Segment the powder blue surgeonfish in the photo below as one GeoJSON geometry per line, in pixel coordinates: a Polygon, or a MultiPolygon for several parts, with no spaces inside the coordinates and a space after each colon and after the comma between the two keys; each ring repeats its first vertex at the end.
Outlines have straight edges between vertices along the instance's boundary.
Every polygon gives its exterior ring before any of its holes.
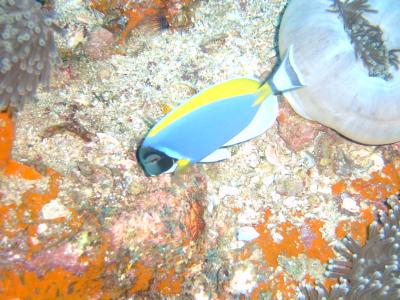
{"type": "Polygon", "coordinates": [[[148,133],[138,150],[137,157],[147,176],[154,176],[186,168],[189,165],[200,162],[213,162],[222,160],[230,157],[230,152],[226,147],[251,139],[265,132],[275,121],[278,114],[278,102],[275,94],[303,86],[298,72],[293,61],[292,47],[289,47],[285,57],[278,69],[270,79],[261,83],[255,79],[242,78],[225,81],[200,92],[162,118],[148,133]]]}

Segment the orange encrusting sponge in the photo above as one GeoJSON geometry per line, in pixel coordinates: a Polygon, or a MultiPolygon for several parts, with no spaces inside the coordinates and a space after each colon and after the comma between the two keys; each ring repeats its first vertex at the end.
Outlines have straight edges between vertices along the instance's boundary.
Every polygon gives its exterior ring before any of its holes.
{"type": "Polygon", "coordinates": [[[11,160],[11,152],[13,144],[14,136],[14,124],[11,112],[8,110],[4,112],[0,112],[0,175],[9,176],[17,176],[24,179],[29,180],[36,180],[41,178],[40,173],[36,171],[36,170],[21,163],[11,160]]]}
{"type": "Polygon", "coordinates": [[[0,170],[4,169],[8,162],[10,158],[11,152],[14,136],[14,126],[10,111],[6,111],[4,112],[0,112],[0,170]]]}

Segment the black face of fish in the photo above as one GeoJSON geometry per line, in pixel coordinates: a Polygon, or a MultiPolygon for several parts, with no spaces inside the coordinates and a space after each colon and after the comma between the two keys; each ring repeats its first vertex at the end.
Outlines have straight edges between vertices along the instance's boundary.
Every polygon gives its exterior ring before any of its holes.
{"type": "Polygon", "coordinates": [[[174,163],[174,159],[155,149],[146,147],[140,147],[137,153],[137,157],[147,176],[155,176],[163,173],[168,170],[172,167],[174,163]]]}

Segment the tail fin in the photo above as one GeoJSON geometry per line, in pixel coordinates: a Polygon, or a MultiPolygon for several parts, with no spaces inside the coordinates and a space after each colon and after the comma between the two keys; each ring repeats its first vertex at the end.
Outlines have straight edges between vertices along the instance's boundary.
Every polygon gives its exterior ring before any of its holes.
{"type": "Polygon", "coordinates": [[[277,70],[274,74],[268,81],[274,93],[282,92],[303,87],[305,86],[302,80],[301,75],[294,62],[293,53],[293,45],[290,45],[288,48],[284,58],[277,70]]]}

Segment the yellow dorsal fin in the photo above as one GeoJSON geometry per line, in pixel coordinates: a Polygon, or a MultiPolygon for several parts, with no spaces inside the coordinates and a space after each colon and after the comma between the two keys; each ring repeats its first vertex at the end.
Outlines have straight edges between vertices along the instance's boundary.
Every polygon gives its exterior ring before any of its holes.
{"type": "Polygon", "coordinates": [[[194,96],[185,103],[180,106],[167,116],[151,129],[148,135],[149,137],[156,135],[160,131],[181,117],[200,107],[219,100],[242,95],[255,93],[259,88],[259,83],[257,80],[245,78],[240,78],[223,82],[207,89],[194,96]]]}

